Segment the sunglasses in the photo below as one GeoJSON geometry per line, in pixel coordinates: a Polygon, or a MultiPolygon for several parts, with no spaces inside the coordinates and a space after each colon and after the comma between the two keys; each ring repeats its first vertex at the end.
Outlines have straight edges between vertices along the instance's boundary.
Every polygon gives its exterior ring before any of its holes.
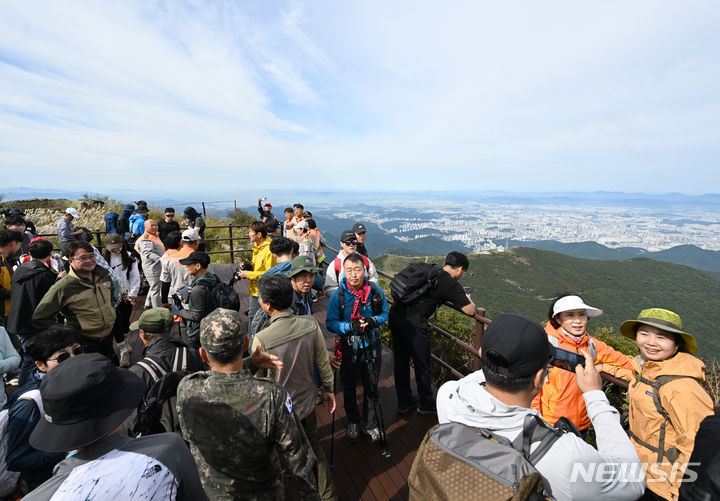
{"type": "Polygon", "coordinates": [[[343,242],[346,245],[355,245],[355,247],[358,243],[358,241],[356,240],[351,240],[343,242]]]}
{"type": "Polygon", "coordinates": [[[58,356],[47,359],[50,360],[55,360],[59,364],[69,359],[70,357],[79,355],[83,353],[83,347],[84,346],[77,344],[61,352],[58,356]]]}

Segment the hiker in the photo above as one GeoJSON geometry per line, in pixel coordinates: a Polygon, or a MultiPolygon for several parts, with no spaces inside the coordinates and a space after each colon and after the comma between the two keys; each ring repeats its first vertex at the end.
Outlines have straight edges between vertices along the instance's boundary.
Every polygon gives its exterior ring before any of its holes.
{"type": "Polygon", "coordinates": [[[261,221],[267,224],[269,221],[275,219],[274,215],[272,213],[272,204],[264,197],[258,198],[258,211],[260,215],[260,221],[261,221]],[[263,200],[266,203],[262,204],[263,200]]]}
{"type": "Polygon", "coordinates": [[[317,460],[293,410],[293,401],[287,391],[269,379],[256,379],[244,368],[243,355],[248,346],[245,324],[237,311],[219,308],[202,320],[200,330],[201,356],[210,367],[210,371],[196,373],[183,379],[178,386],[177,407],[183,435],[190,444],[192,454],[200,471],[204,489],[212,499],[284,499],[284,479],[290,481],[300,500],[319,500],[316,476],[317,460]]]}
{"type": "Polygon", "coordinates": [[[149,288],[145,302],[145,307],[160,307],[162,304],[162,296],[160,279],[161,273],[161,259],[165,249],[164,245],[158,235],[158,223],[151,219],[147,219],[144,224],[144,231],[142,235],[135,243],[134,248],[141,258],[142,267],[144,275],[148,282],[149,288]]]}
{"type": "MultiPolygon", "coordinates": [[[[134,212],[129,219],[129,227],[130,237],[127,243],[134,244],[144,233],[146,228],[145,225],[149,211],[147,205],[139,203],[135,206],[134,212]]],[[[136,252],[137,248],[135,248],[136,252]]]]}
{"type": "Polygon", "coordinates": [[[24,495],[37,487],[51,477],[53,469],[66,455],[65,451],[54,453],[46,453],[30,445],[30,435],[37,424],[42,418],[43,412],[39,389],[41,383],[46,374],[68,359],[82,353],[83,349],[78,339],[79,331],[73,327],[56,325],[44,331],[39,332],[27,340],[25,350],[33,365],[29,378],[11,394],[8,403],[8,420],[7,429],[8,437],[6,459],[8,469],[20,473],[20,492],[24,495]]]}
{"type": "MultiPolygon", "coordinates": [[[[523,432],[526,416],[537,416],[538,412],[531,407],[532,400],[540,390],[548,372],[564,370],[550,366],[555,351],[542,327],[530,318],[515,314],[502,314],[495,317],[483,336],[481,348],[483,368],[457,381],[446,382],[438,391],[437,400],[438,422],[442,425],[450,422],[487,430],[514,442],[523,432]]],[[[602,389],[602,381],[599,373],[591,363],[584,367],[577,365],[575,381],[581,391],[597,436],[597,450],[572,432],[565,432],[533,466],[543,477],[546,490],[557,501],[581,499],[586,500],[633,500],[642,495],[644,479],[638,456],[621,426],[619,412],[610,405],[602,389]],[[607,464],[622,464],[623,468],[604,468],[601,475],[593,475],[591,479],[577,477],[577,470],[607,464]]],[[[589,358],[588,351],[582,353],[589,358]]]]}
{"type": "Polygon", "coordinates": [[[188,229],[194,229],[200,237],[198,246],[198,250],[203,251],[207,250],[204,236],[205,235],[206,223],[202,215],[199,214],[195,208],[190,206],[185,208],[183,214],[185,225],[188,229]]]}
{"type": "Polygon", "coordinates": [[[132,310],[137,298],[140,286],[140,276],[138,264],[129,251],[126,243],[118,233],[106,234],[103,257],[115,273],[120,289],[120,300],[115,309],[116,316],[111,335],[117,344],[120,355],[119,360],[120,367],[128,367],[130,363],[131,344],[126,339],[129,332],[132,310]]]}
{"type": "Polygon", "coordinates": [[[121,235],[122,239],[126,241],[132,241],[131,237],[130,228],[130,220],[135,210],[134,204],[126,204],[123,209],[122,213],[116,221],[117,232],[121,235]]]}
{"type": "Polygon", "coordinates": [[[64,215],[57,221],[57,232],[62,254],[66,256],[68,255],[67,246],[72,242],[79,240],[85,240],[83,229],[77,229],[72,225],[72,221],[79,218],[79,215],[77,209],[71,207],[66,209],[64,215]]]}
{"type": "Polygon", "coordinates": [[[381,439],[374,399],[380,398],[377,392],[377,383],[380,370],[382,345],[380,340],[379,327],[388,321],[388,308],[386,298],[380,287],[365,279],[366,272],[364,260],[358,253],[352,253],[346,257],[343,264],[344,274],[339,286],[329,299],[326,316],[326,328],[336,334],[336,356],[340,362],[340,377],[343,384],[344,406],[348,420],[347,436],[350,442],[358,442],[361,420],[361,415],[357,405],[356,388],[360,378],[363,383],[362,431],[370,436],[373,442],[381,439]]]}
{"type": "Polygon", "coordinates": [[[271,252],[269,247],[272,241],[267,235],[267,228],[264,222],[258,221],[254,221],[249,225],[248,234],[250,240],[253,244],[252,265],[252,270],[242,270],[238,271],[238,277],[249,280],[248,292],[250,296],[248,316],[250,320],[248,333],[251,341],[254,333],[252,321],[259,309],[257,282],[263,274],[277,264],[276,260],[271,252]]]}
{"type": "Polygon", "coordinates": [[[76,450],[57,465],[51,478],[25,497],[26,501],[37,501],[63,498],[90,499],[100,494],[106,499],[139,500],[143,499],[192,500],[206,500],[195,464],[189,450],[179,435],[171,433],[132,438],[121,432],[123,420],[137,407],[145,392],[145,384],[139,377],[126,370],[115,367],[110,361],[98,354],[82,354],[68,359],[49,372],[40,386],[45,418],[40,420],[30,436],[30,445],[51,454],[76,450]]]}
{"type": "Polygon", "coordinates": [[[95,250],[91,245],[83,241],[69,243],[67,250],[71,268],[68,275],[57,281],[48,291],[38,305],[32,317],[33,327],[38,330],[43,330],[56,323],[58,313],[62,313],[67,324],[83,330],[80,339],[86,353],[99,352],[117,363],[117,358],[109,335],[115,322],[115,305],[119,294],[109,272],[105,268],[98,266],[95,250]]]}
{"type": "MultiPolygon", "coordinates": [[[[13,257],[20,248],[23,240],[22,234],[18,231],[6,229],[0,230],[0,326],[6,326],[11,307],[11,285],[13,269],[17,264],[13,257]]],[[[18,342],[16,337],[12,343],[18,348],[18,342]]]]}
{"type": "Polygon", "coordinates": [[[219,278],[207,270],[211,260],[207,253],[200,251],[194,251],[189,256],[178,261],[180,265],[184,266],[186,275],[194,277],[188,299],[188,309],[180,309],[173,303],[172,312],[184,319],[186,326],[186,334],[183,340],[196,349],[200,347],[200,341],[199,337],[201,320],[210,314],[215,308],[211,294],[213,289],[219,282],[219,278]]]}
{"type": "Polygon", "coordinates": [[[446,255],[444,267],[440,270],[427,264],[427,272],[431,274],[423,278],[423,281],[431,280],[434,284],[420,298],[407,305],[396,297],[389,313],[389,326],[392,334],[393,346],[395,387],[398,400],[398,413],[404,413],[419,405],[418,412],[422,414],[435,413],[435,401],[431,385],[431,355],[432,333],[427,323],[429,318],[441,304],[448,302],[467,315],[474,315],[476,307],[471,298],[465,291],[459,281],[469,267],[469,260],[464,254],[454,251],[446,255]],[[413,397],[410,381],[410,362],[412,358],[419,398],[413,397]]]}
{"type": "MultiPolygon", "coordinates": [[[[355,234],[352,230],[346,230],[341,233],[340,241],[341,249],[337,256],[329,265],[326,271],[325,282],[323,289],[323,293],[329,297],[337,288],[344,274],[342,264],[347,256],[356,252],[357,244],[357,240],[355,234]]],[[[362,256],[366,269],[368,282],[379,283],[378,275],[375,267],[371,260],[364,256],[362,256]]]]}
{"type": "MultiPolygon", "coordinates": [[[[5,381],[6,374],[17,371],[21,363],[21,357],[20,355],[13,345],[5,328],[0,325],[0,381],[5,381]]],[[[3,390],[0,394],[0,410],[5,405],[7,398],[6,392],[3,390]]]]}
{"type": "Polygon", "coordinates": [[[262,330],[258,331],[253,340],[252,350],[260,348],[278,356],[284,363],[283,370],[260,371],[255,376],[268,376],[288,391],[293,402],[295,414],[299,419],[318,461],[318,489],[323,500],[332,500],[337,499],[327,458],[318,438],[315,409],[316,385],[314,378],[314,367],[318,367],[323,384],[323,399],[327,405],[327,410],[330,415],[335,411],[336,404],[333,389],[333,375],[323,335],[318,323],[313,317],[306,315],[295,315],[290,308],[293,302],[293,290],[290,280],[286,276],[276,274],[262,277],[258,282],[260,306],[269,318],[262,330]]]}
{"type": "Polygon", "coordinates": [[[659,308],[650,308],[641,311],[636,319],[624,321],[619,329],[623,336],[635,340],[640,352],[635,358],[625,356],[633,369],[602,364],[602,370],[630,382],[628,390],[630,436],[641,460],[650,466],[647,471],[647,488],[644,499],[677,499],[685,467],[689,460],[697,431],[703,419],[713,414],[713,401],[701,384],[705,383],[704,363],[693,355],[697,352],[697,343],[693,335],[683,331],[682,317],[671,311],[659,308]]]}
{"type": "Polygon", "coordinates": [[[180,232],[181,230],[179,223],[175,219],[175,209],[172,207],[166,207],[164,213],[165,217],[164,220],[158,221],[158,234],[160,238],[164,243],[169,233],[174,232],[172,231],[180,232]]]}
{"type": "Polygon", "coordinates": [[[13,257],[19,260],[23,256],[28,254],[27,247],[32,239],[35,238],[35,235],[26,231],[27,224],[24,218],[19,215],[7,215],[5,219],[5,227],[6,229],[18,231],[24,237],[20,247],[13,257]]]}
{"type": "MultiPolygon", "coordinates": [[[[627,370],[631,370],[627,357],[601,341],[589,335],[587,331],[588,320],[603,314],[603,310],[587,305],[580,296],[572,294],[564,294],[556,297],[550,306],[545,330],[551,343],[555,347],[578,353],[582,350],[588,350],[595,364],[601,364],[605,367],[610,365],[623,367],[627,370]]],[[[551,371],[539,394],[535,398],[532,405],[548,423],[553,424],[561,417],[569,418],[580,431],[584,439],[591,424],[581,393],[574,381],[575,375],[567,370],[551,371]]]]}
{"type": "Polygon", "coordinates": [[[712,499],[720,499],[720,416],[715,414],[705,418],[701,423],[695,438],[695,444],[686,471],[686,476],[679,490],[679,498],[685,501],[706,501],[712,499]],[[697,476],[695,480],[688,478],[689,469],[693,471],[697,476]]]}
{"type": "MultiPolygon", "coordinates": [[[[15,271],[12,277],[12,291],[10,314],[8,318],[7,329],[9,334],[18,338],[23,352],[26,341],[37,332],[32,325],[32,316],[37,306],[53,284],[66,273],[59,275],[54,272],[44,263],[53,251],[53,245],[48,241],[42,238],[36,238],[28,245],[31,260],[20,265],[15,271]]],[[[27,353],[23,353],[18,385],[23,386],[31,376],[33,362],[27,353]]]]}
{"type": "Polygon", "coordinates": [[[364,224],[358,222],[353,225],[352,230],[355,234],[356,239],[357,241],[356,252],[369,258],[368,252],[364,244],[366,240],[367,236],[367,230],[364,224]]]}

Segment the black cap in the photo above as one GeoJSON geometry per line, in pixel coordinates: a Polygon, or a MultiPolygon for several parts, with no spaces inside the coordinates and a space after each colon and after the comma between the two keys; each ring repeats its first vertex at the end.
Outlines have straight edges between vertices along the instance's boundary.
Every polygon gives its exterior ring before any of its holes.
{"type": "Polygon", "coordinates": [[[552,361],[555,351],[548,339],[546,332],[534,319],[518,314],[501,314],[492,320],[482,339],[482,360],[483,366],[489,365],[497,372],[512,378],[524,377],[534,374],[545,365],[552,361]]]}
{"type": "Polygon", "coordinates": [[[365,226],[361,223],[355,223],[352,228],[352,231],[355,233],[364,233],[367,231],[365,226]]]}
{"type": "Polygon", "coordinates": [[[202,268],[207,268],[210,263],[210,259],[209,255],[205,252],[201,251],[193,251],[188,257],[179,260],[180,265],[201,264],[202,268]]]}
{"type": "Polygon", "coordinates": [[[40,392],[44,408],[43,415],[30,436],[30,445],[37,449],[48,452],[64,452],[89,445],[104,437],[122,423],[139,404],[146,391],[146,386],[142,378],[125,369],[118,368],[105,356],[96,353],[79,355],[70,358],[48,372],[40,385],[40,392]]]}
{"type": "Polygon", "coordinates": [[[356,241],[357,239],[355,234],[354,231],[350,230],[346,230],[341,233],[340,241],[343,243],[347,243],[351,241],[356,241]]]}

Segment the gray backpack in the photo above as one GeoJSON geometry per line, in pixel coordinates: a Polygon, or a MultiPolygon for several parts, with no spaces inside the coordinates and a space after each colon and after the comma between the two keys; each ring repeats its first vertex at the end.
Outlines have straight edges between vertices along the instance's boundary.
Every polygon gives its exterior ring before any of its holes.
{"type": "Polygon", "coordinates": [[[544,500],[552,497],[550,490],[534,466],[566,431],[547,424],[538,415],[528,414],[525,418],[522,434],[513,442],[488,430],[457,423],[447,423],[435,426],[425,435],[412,466],[408,480],[410,491],[410,500],[425,501],[466,499],[494,501],[507,500],[544,500]],[[531,453],[531,444],[540,442],[531,453]]]}

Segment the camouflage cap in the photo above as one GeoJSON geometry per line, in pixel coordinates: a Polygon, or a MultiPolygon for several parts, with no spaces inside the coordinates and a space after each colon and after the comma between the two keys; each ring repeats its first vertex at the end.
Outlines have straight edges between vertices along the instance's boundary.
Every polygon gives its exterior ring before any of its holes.
{"type": "Polygon", "coordinates": [[[224,353],[235,350],[244,346],[246,331],[246,323],[242,321],[239,312],[233,310],[221,308],[218,308],[200,321],[200,342],[202,347],[209,353],[224,353]]]}
{"type": "Polygon", "coordinates": [[[173,314],[166,308],[157,307],[146,310],[142,313],[138,320],[130,324],[130,329],[133,330],[141,329],[146,332],[159,334],[168,332],[172,329],[174,320],[173,314]]]}

